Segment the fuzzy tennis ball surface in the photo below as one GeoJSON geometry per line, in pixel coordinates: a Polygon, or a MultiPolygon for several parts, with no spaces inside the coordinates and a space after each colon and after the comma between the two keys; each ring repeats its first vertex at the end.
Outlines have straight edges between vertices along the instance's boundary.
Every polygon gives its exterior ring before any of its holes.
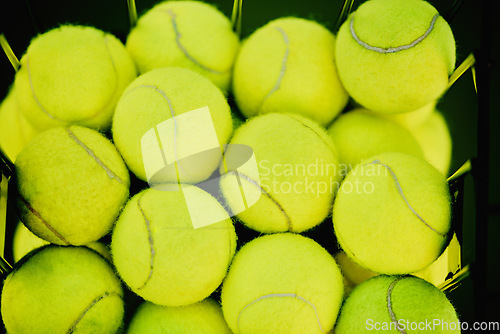
{"type": "Polygon", "coordinates": [[[311,239],[293,233],[280,233],[257,238],[244,245],[236,255],[223,285],[221,297],[223,314],[231,330],[236,334],[281,333],[325,333],[330,331],[334,325],[343,297],[343,286],[341,273],[333,257],[317,243],[311,239]]]}
{"type": "Polygon", "coordinates": [[[157,305],[149,302],[142,303],[132,318],[127,334],[155,334],[165,332],[167,329],[169,333],[211,334],[230,334],[231,332],[226,323],[223,317],[220,305],[212,299],[209,298],[205,300],[191,305],[176,307],[169,307],[157,305]]]}
{"type": "MultiPolygon", "coordinates": [[[[174,129],[171,134],[165,136],[156,141],[170,142],[174,144],[173,150],[176,157],[192,155],[189,144],[197,138],[204,128],[211,125],[204,121],[194,118],[189,128],[182,128],[176,127],[180,115],[207,106],[209,110],[215,133],[219,145],[227,144],[232,133],[232,122],[230,108],[222,92],[210,81],[196,72],[182,68],[169,67],[150,71],[140,76],[129,85],[118,102],[113,121],[112,131],[114,141],[130,170],[140,179],[146,181],[147,177],[144,158],[159,156],[155,151],[151,154],[142,147],[141,141],[146,132],[154,130],[156,126],[168,120],[172,120],[174,129]],[[190,131],[191,141],[181,143],[177,138],[187,133],[179,131],[190,131]]],[[[166,174],[163,181],[170,182],[195,183],[207,179],[216,169],[220,162],[220,155],[206,156],[198,163],[190,163],[174,161],[168,164],[171,168],[166,174]]]]}
{"type": "Polygon", "coordinates": [[[20,218],[29,229],[39,237],[53,243],[64,245],[84,245],[99,239],[109,232],[119,212],[129,195],[129,174],[123,161],[113,144],[101,134],[91,129],[79,126],[71,126],[67,128],[59,127],[42,132],[34,138],[23,148],[16,161],[16,168],[18,183],[20,218]]]}
{"type": "Polygon", "coordinates": [[[127,38],[126,47],[134,60],[140,73],[144,73],[153,69],[168,66],[174,66],[188,68],[197,72],[208,78],[222,90],[227,92],[230,82],[234,60],[239,49],[239,39],[232,29],[229,19],[213,6],[199,1],[166,1],[157,5],[140,17],[136,25],[132,30],[127,38]]]}
{"type": "Polygon", "coordinates": [[[19,153],[22,149],[38,132],[26,119],[19,109],[14,91],[12,88],[0,105],[0,148],[11,161],[15,161],[19,153]]]}
{"type": "Polygon", "coordinates": [[[225,161],[232,161],[232,156],[240,153],[230,145],[243,144],[252,148],[257,163],[259,181],[253,176],[237,171],[238,166],[232,166],[228,163],[222,164],[220,170],[223,175],[220,181],[221,191],[230,209],[238,207],[241,188],[251,191],[258,189],[262,194],[257,202],[244,211],[240,210],[237,216],[244,224],[255,230],[266,233],[291,231],[300,232],[310,229],[320,223],[330,212],[334,194],[337,189],[341,174],[338,164],[337,154],[331,140],[324,129],[314,122],[298,115],[273,113],[252,118],[236,130],[225,156],[225,161]],[[228,172],[224,171],[227,166],[228,172]]]}
{"type": "Polygon", "coordinates": [[[316,22],[299,18],[287,17],[272,21],[255,31],[243,44],[235,63],[233,83],[233,91],[238,105],[243,114],[247,117],[274,112],[296,113],[310,118],[324,125],[328,124],[346,105],[348,96],[339,80],[334,60],[335,56],[335,36],[324,27],[316,22]]]}
{"type": "Polygon", "coordinates": [[[460,333],[459,320],[453,306],[443,292],[424,280],[413,276],[393,276],[381,275],[370,279],[355,288],[343,305],[334,331],[338,334],[349,333],[371,333],[378,330],[387,333],[460,333]],[[428,327],[427,323],[431,323],[431,328],[428,327]],[[438,324],[433,321],[438,320],[438,324]]]}
{"type": "Polygon", "coordinates": [[[385,117],[394,121],[411,130],[418,127],[427,121],[430,116],[434,111],[436,106],[436,101],[434,101],[416,110],[403,113],[395,114],[376,113],[377,115],[385,117]]]}
{"type": "Polygon", "coordinates": [[[432,112],[428,119],[419,126],[410,129],[414,137],[418,142],[422,148],[426,160],[444,175],[448,175],[450,165],[452,156],[452,139],[445,119],[441,113],[437,111],[432,112]]]}
{"type": "Polygon", "coordinates": [[[171,185],[171,190],[161,191],[150,188],[136,195],[128,202],[118,220],[112,234],[111,251],[114,263],[119,274],[132,291],[148,301],[165,306],[179,306],[191,304],[202,300],[210,295],[222,282],[235,251],[236,235],[232,222],[222,206],[208,193],[194,186],[189,186],[189,195],[186,189],[180,190],[178,185],[171,185]],[[224,218],[218,222],[201,228],[194,228],[188,203],[195,203],[195,211],[208,217],[212,214],[216,214],[224,218]]]}
{"type": "Polygon", "coordinates": [[[366,108],[383,113],[400,113],[419,109],[441,96],[447,88],[449,75],[453,72],[456,58],[455,41],[451,30],[448,24],[432,5],[422,0],[371,0],[363,3],[347,20],[341,27],[337,36],[336,51],[336,62],[340,79],[350,96],[366,108]]]}
{"type": "Polygon", "coordinates": [[[135,65],[121,42],[114,36],[92,27],[64,25],[34,38],[21,60],[21,66],[15,77],[15,90],[20,109],[33,126],[39,129],[77,124],[103,130],[109,128],[116,103],[125,88],[136,76],[135,65]]]}
{"type": "Polygon", "coordinates": [[[124,312],[123,291],[119,280],[109,263],[97,253],[85,247],[64,247],[51,245],[31,253],[20,261],[6,279],[2,290],[1,303],[2,318],[9,333],[115,333],[121,327],[124,312]]]}
{"type": "Polygon", "coordinates": [[[387,152],[399,152],[408,154],[423,158],[424,156],[421,148],[417,141],[407,129],[397,123],[369,112],[365,109],[356,109],[343,114],[337,118],[329,128],[328,133],[333,140],[334,145],[338,152],[341,163],[346,165],[351,169],[365,159],[375,155],[387,152]]]}
{"type": "Polygon", "coordinates": [[[407,274],[423,269],[436,260],[443,251],[448,241],[447,235],[450,228],[450,199],[448,187],[445,177],[423,159],[400,153],[385,153],[370,158],[361,163],[347,175],[340,187],[333,209],[333,223],[338,242],[347,255],[360,265],[375,272],[389,274],[407,274]]]}

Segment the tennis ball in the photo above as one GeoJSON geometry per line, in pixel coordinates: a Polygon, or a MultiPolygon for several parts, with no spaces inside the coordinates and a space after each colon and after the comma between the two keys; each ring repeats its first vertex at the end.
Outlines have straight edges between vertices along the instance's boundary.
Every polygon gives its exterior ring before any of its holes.
{"type": "Polygon", "coordinates": [[[15,161],[19,153],[22,149],[38,132],[26,119],[19,109],[13,89],[10,89],[7,95],[0,105],[0,148],[11,161],[15,161]]]}
{"type": "Polygon", "coordinates": [[[296,113],[310,118],[325,126],[345,107],[349,97],[339,81],[334,60],[335,56],[335,38],[333,34],[321,25],[313,21],[291,17],[276,19],[258,29],[244,42],[235,62],[233,84],[233,91],[238,105],[243,114],[247,117],[274,112],[296,113]]]}
{"type": "Polygon", "coordinates": [[[266,233],[291,231],[300,232],[310,229],[323,221],[330,212],[334,194],[337,188],[342,173],[338,171],[337,155],[331,140],[324,129],[314,122],[298,115],[273,113],[252,118],[236,130],[225,155],[225,163],[221,165],[220,188],[228,206],[233,212],[240,212],[237,216],[245,225],[255,230],[266,233]],[[258,178],[238,171],[238,166],[233,166],[232,161],[238,161],[237,157],[240,153],[236,144],[247,145],[253,149],[258,170],[258,178]],[[245,210],[241,209],[241,187],[246,192],[256,190],[261,193],[256,203],[245,210]]]}
{"type": "Polygon", "coordinates": [[[333,207],[333,223],[338,242],[347,255],[360,265],[375,272],[389,274],[407,274],[423,269],[437,259],[444,249],[448,241],[447,235],[450,228],[450,199],[448,187],[445,178],[433,167],[422,159],[401,153],[385,153],[369,158],[360,164],[348,174],[342,183],[333,207]]]}
{"type": "Polygon", "coordinates": [[[42,132],[34,138],[23,148],[16,161],[18,192],[18,203],[21,221],[37,236],[52,243],[64,245],[84,245],[99,239],[109,232],[119,212],[129,195],[129,174],[123,161],[112,143],[96,131],[81,126],[71,126],[67,128],[59,127],[42,132]]]}
{"type": "Polygon", "coordinates": [[[157,152],[159,143],[144,147],[142,143],[143,136],[149,131],[158,131],[154,128],[168,120],[172,122],[173,131],[163,135],[158,139],[155,135],[155,141],[163,143],[173,143],[173,154],[176,161],[161,161],[157,163],[170,168],[164,172],[163,182],[197,183],[206,179],[215,171],[221,161],[221,146],[227,143],[232,133],[232,120],[229,106],[224,96],[218,88],[206,78],[193,71],[181,68],[170,67],[153,70],[140,76],[129,85],[117,104],[112,127],[113,139],[130,170],[141,180],[149,181],[144,165],[148,159],[161,159],[161,154],[157,152]],[[215,134],[218,154],[195,155],[193,151],[199,148],[199,144],[213,139],[202,137],[207,127],[215,134]],[[208,106],[213,126],[203,119],[194,116],[190,121],[183,122],[184,126],[179,125],[182,117],[189,117],[188,112],[208,106]],[[193,157],[194,161],[188,161],[180,157],[193,157]]]}
{"type": "Polygon", "coordinates": [[[229,334],[231,333],[223,317],[219,304],[212,299],[208,298],[200,302],[186,306],[176,307],[168,307],[154,304],[149,302],[145,302],[141,304],[136,312],[133,316],[127,332],[129,334],[155,334],[163,332],[168,329],[169,333],[211,334],[229,334]]]}
{"type": "Polygon", "coordinates": [[[434,112],[436,105],[436,101],[434,101],[416,110],[403,113],[395,114],[376,113],[377,115],[385,117],[402,125],[410,130],[418,127],[428,120],[429,116],[434,112]]]}
{"type": "Polygon", "coordinates": [[[196,71],[209,79],[223,91],[228,91],[233,63],[239,48],[239,39],[232,29],[229,19],[213,6],[199,1],[166,1],[157,5],[140,17],[136,25],[131,31],[127,39],[126,47],[135,62],[140,73],[144,73],[157,68],[168,66],[184,67],[196,71]]]}
{"type": "MultiPolygon", "coordinates": [[[[45,240],[38,237],[29,230],[23,223],[19,221],[14,232],[13,239],[12,238],[13,256],[14,262],[18,262],[23,257],[31,251],[46,245],[50,243],[45,240]]],[[[112,260],[109,251],[104,243],[97,241],[95,241],[90,243],[86,246],[96,251],[111,263],[112,260]]]]}
{"type": "Polygon", "coordinates": [[[194,186],[183,186],[181,192],[180,185],[170,184],[171,188],[164,191],[149,188],[136,195],[128,202],[118,220],[112,234],[111,253],[118,273],[131,290],[146,300],[158,304],[168,306],[179,306],[191,304],[202,300],[210,295],[222,282],[235,251],[236,235],[232,222],[224,208],[208,193],[194,186]],[[204,227],[195,228],[193,221],[197,215],[207,220],[213,217],[220,217],[219,221],[204,227]]]}
{"type": "Polygon", "coordinates": [[[337,118],[328,129],[328,133],[333,140],[334,145],[338,152],[341,163],[347,165],[348,169],[352,169],[358,164],[365,159],[375,155],[387,152],[399,152],[408,154],[423,158],[424,156],[419,144],[409,131],[405,128],[397,123],[369,112],[364,109],[356,109],[343,114],[337,118]]]}
{"type": "Polygon", "coordinates": [[[341,273],[334,259],[329,253],[313,240],[293,233],[280,233],[256,238],[243,246],[236,255],[222,287],[221,298],[223,315],[234,334],[259,333],[327,333],[333,328],[343,297],[343,286],[341,273]]]}
{"type": "Polygon", "coordinates": [[[422,0],[371,0],[365,2],[353,13],[349,16],[338,32],[336,47],[336,62],[340,79],[350,96],[367,109],[383,113],[400,113],[419,109],[440,97],[445,91],[448,85],[448,77],[453,72],[456,58],[455,41],[450,27],[433,6],[422,0]]]}
{"type": "Polygon", "coordinates": [[[119,279],[115,275],[111,265],[97,253],[85,247],[64,247],[52,245],[42,248],[29,254],[20,261],[6,279],[3,287],[1,299],[1,308],[2,316],[7,332],[12,333],[116,333],[122,324],[124,311],[123,292],[119,279]]]}
{"type": "Polygon", "coordinates": [[[123,44],[114,36],[92,27],[65,25],[34,37],[21,61],[21,66],[15,77],[15,91],[20,109],[33,126],[39,129],[77,124],[104,130],[109,128],[116,103],[125,88],[136,75],[135,67],[123,44]]]}
{"type": "Polygon", "coordinates": [[[414,137],[422,148],[426,160],[445,176],[448,175],[452,154],[452,142],[450,133],[446,121],[441,113],[437,110],[432,112],[428,119],[419,126],[411,129],[410,130],[414,137]]]}
{"type": "Polygon", "coordinates": [[[424,280],[413,276],[393,276],[381,275],[370,279],[355,288],[343,305],[335,329],[335,334],[352,333],[371,333],[375,330],[381,330],[387,333],[460,333],[460,327],[458,318],[453,306],[443,292],[424,280]],[[440,323],[435,323],[436,319],[440,323]]]}
{"type": "Polygon", "coordinates": [[[346,253],[340,250],[334,257],[340,268],[342,275],[344,278],[345,294],[348,295],[352,290],[356,286],[360,284],[370,278],[377,276],[379,274],[362,267],[348,257],[346,253]]]}

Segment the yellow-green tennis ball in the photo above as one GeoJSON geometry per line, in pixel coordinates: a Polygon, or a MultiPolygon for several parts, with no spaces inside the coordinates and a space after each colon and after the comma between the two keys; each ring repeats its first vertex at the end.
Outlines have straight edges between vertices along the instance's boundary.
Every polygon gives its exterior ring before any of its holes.
{"type": "MultiPolygon", "coordinates": [[[[45,240],[40,238],[31,232],[23,223],[19,221],[16,227],[12,241],[13,253],[14,262],[18,262],[23,257],[31,251],[46,245],[50,243],[45,240]]],[[[111,256],[107,247],[103,242],[95,241],[90,243],[86,246],[96,251],[100,254],[106,259],[110,262],[112,261],[111,256]]]]}
{"type": "Polygon", "coordinates": [[[119,274],[131,290],[146,300],[165,306],[179,306],[191,304],[205,299],[220,285],[225,276],[235,250],[236,234],[230,218],[220,203],[208,193],[194,186],[190,186],[186,189],[180,190],[178,185],[171,184],[169,190],[161,191],[150,188],[136,195],[128,202],[118,220],[112,234],[111,251],[114,263],[119,274]],[[220,221],[203,227],[195,228],[193,222],[196,215],[208,220],[215,216],[222,218],[220,221]]]}
{"type": "Polygon", "coordinates": [[[208,298],[203,301],[191,305],[176,307],[170,307],[158,305],[149,302],[145,302],[141,304],[132,318],[127,331],[128,334],[154,334],[167,332],[172,333],[209,334],[230,334],[231,332],[226,323],[223,317],[220,305],[212,299],[208,298]]]}
{"type": "Polygon", "coordinates": [[[350,293],[354,287],[360,284],[368,279],[378,275],[379,274],[362,267],[347,256],[346,252],[340,251],[335,255],[335,259],[339,266],[343,276],[346,287],[346,296],[350,293]]]}
{"type": "Polygon", "coordinates": [[[287,231],[300,232],[310,229],[324,220],[330,212],[334,194],[338,187],[341,175],[338,164],[337,154],[331,140],[324,129],[314,122],[298,115],[274,113],[251,118],[235,132],[225,156],[226,163],[222,164],[220,170],[222,176],[220,182],[221,192],[231,210],[238,213],[237,217],[247,226],[255,230],[266,233],[283,232],[287,231]],[[234,144],[246,145],[252,148],[258,170],[258,179],[253,175],[241,174],[238,170],[239,166],[230,165],[240,153],[239,146],[234,144]],[[255,203],[245,210],[240,209],[242,188],[246,193],[257,191],[261,195],[255,203]]]}
{"type": "Polygon", "coordinates": [[[432,112],[428,119],[419,126],[411,129],[410,130],[415,138],[422,148],[426,160],[444,175],[447,177],[452,157],[452,140],[446,121],[441,113],[437,111],[432,112]]]}
{"type": "Polygon", "coordinates": [[[284,333],[288,334],[317,333],[327,333],[333,328],[343,297],[343,286],[341,273],[333,257],[317,243],[311,239],[293,233],[281,233],[256,238],[242,247],[235,257],[222,288],[221,296],[223,315],[234,334],[284,333]]]}
{"type": "Polygon", "coordinates": [[[32,41],[21,61],[21,66],[15,77],[15,90],[20,109],[33,126],[40,129],[77,124],[103,130],[109,128],[116,103],[125,88],[136,75],[135,65],[121,42],[114,36],[92,27],[64,25],[38,36],[32,41]]]}
{"type": "Polygon", "coordinates": [[[427,121],[430,116],[434,111],[436,106],[437,101],[433,101],[425,106],[415,110],[403,113],[395,114],[391,114],[377,113],[377,115],[383,116],[396,122],[402,125],[411,130],[418,127],[427,121]]]}
{"type": "Polygon", "coordinates": [[[340,79],[346,90],[352,98],[368,109],[384,113],[398,113],[412,111],[427,105],[441,96],[448,86],[448,77],[453,72],[456,58],[455,41],[450,27],[433,6],[422,0],[371,0],[365,2],[353,13],[349,16],[338,32],[336,47],[336,62],[340,79]]]}
{"type": "Polygon", "coordinates": [[[8,333],[115,333],[122,325],[124,310],[123,291],[119,280],[110,264],[97,253],[85,247],[64,247],[52,245],[44,247],[31,253],[20,261],[6,279],[3,287],[1,299],[1,307],[2,317],[8,333]]]}
{"type": "Polygon", "coordinates": [[[455,309],[444,293],[431,284],[419,278],[412,276],[393,276],[381,275],[370,279],[355,288],[343,305],[335,329],[335,334],[354,333],[371,333],[379,331],[389,333],[460,333],[460,325],[455,309]]]}
{"type": "Polygon", "coordinates": [[[257,30],[244,42],[236,60],[234,69],[233,90],[239,108],[246,117],[275,112],[297,113],[310,118],[324,125],[328,124],[345,106],[348,100],[348,95],[340,83],[335,64],[335,36],[324,27],[314,21],[291,17],[287,17],[272,21],[257,30]]]}
{"type": "Polygon", "coordinates": [[[19,109],[14,91],[12,88],[0,105],[0,149],[5,153],[7,157],[13,161],[15,161],[19,153],[22,149],[38,132],[26,119],[19,109]]]}
{"type": "Polygon", "coordinates": [[[423,159],[400,153],[385,153],[370,158],[361,163],[347,175],[341,185],[333,207],[333,223],[338,242],[347,255],[360,265],[375,272],[389,274],[407,274],[423,269],[437,259],[444,249],[448,240],[447,235],[450,228],[450,199],[448,186],[444,176],[423,159]]]}
{"type": "MultiPolygon", "coordinates": [[[[113,138],[116,145],[130,170],[141,180],[148,181],[144,165],[147,159],[162,159],[158,150],[160,141],[173,143],[174,158],[197,155],[192,152],[192,142],[202,142],[206,140],[199,135],[207,132],[205,128],[215,129],[218,145],[222,146],[228,142],[233,130],[230,108],[222,92],[211,82],[201,75],[188,69],[172,67],[166,67],[148,72],[140,76],[129,85],[117,104],[112,126],[113,138]],[[163,135],[156,139],[157,143],[151,143],[155,151],[149,152],[142,147],[142,140],[144,135],[167,120],[173,120],[174,130],[168,135],[163,135]],[[208,106],[213,126],[204,120],[194,118],[190,127],[178,127],[176,132],[175,124],[179,124],[178,116],[182,114],[208,106]],[[177,139],[182,136],[186,137],[186,131],[192,131],[187,135],[192,136],[192,141],[184,142],[177,139]]],[[[165,173],[162,181],[167,182],[197,183],[206,179],[216,170],[220,162],[220,155],[204,156],[199,164],[192,164],[183,159],[179,162],[175,161],[169,162],[171,169],[165,173]]],[[[148,145],[145,149],[152,149],[148,145]]]]}
{"type": "Polygon", "coordinates": [[[72,126],[67,128],[59,127],[42,132],[34,138],[23,148],[16,161],[16,168],[18,183],[20,218],[29,229],[39,237],[53,243],[64,245],[85,245],[102,237],[109,232],[119,212],[129,195],[129,173],[114,145],[101,134],[88,128],[77,126],[72,126]]]}
{"type": "Polygon", "coordinates": [[[202,74],[224,91],[228,90],[231,78],[233,63],[239,48],[239,39],[232,29],[229,19],[213,6],[199,1],[166,1],[157,5],[140,17],[136,25],[131,31],[127,39],[126,47],[134,60],[141,74],[154,69],[167,66],[174,66],[188,68],[202,74]]]}
{"type": "Polygon", "coordinates": [[[352,169],[358,164],[365,159],[375,155],[387,152],[399,152],[408,154],[423,158],[424,155],[420,146],[411,133],[405,128],[397,123],[369,112],[364,109],[355,109],[339,116],[328,129],[328,133],[333,140],[334,145],[338,152],[341,163],[346,165],[348,169],[352,169]]]}

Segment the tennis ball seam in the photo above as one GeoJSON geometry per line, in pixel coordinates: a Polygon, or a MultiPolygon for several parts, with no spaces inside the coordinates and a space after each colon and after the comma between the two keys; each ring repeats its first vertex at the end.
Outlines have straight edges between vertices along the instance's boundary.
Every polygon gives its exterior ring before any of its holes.
{"type": "Polygon", "coordinates": [[[295,117],[296,116],[292,114],[288,114],[287,116],[295,120],[300,123],[300,124],[314,133],[327,147],[335,156],[338,156],[338,152],[336,151],[335,147],[331,145],[327,142],[325,140],[319,133],[309,126],[301,121],[301,120],[295,117]]]}
{"type": "Polygon", "coordinates": [[[113,296],[118,296],[122,300],[122,296],[116,292],[109,292],[107,291],[102,294],[98,296],[93,300],[91,302],[85,309],[82,313],[75,321],[70,328],[67,333],[70,334],[75,332],[76,328],[81,321],[84,317],[91,309],[94,306],[99,302],[105,298],[113,296]]]}
{"type": "Polygon", "coordinates": [[[372,165],[377,164],[382,166],[386,168],[389,172],[395,184],[397,189],[400,196],[404,201],[406,205],[412,212],[414,216],[415,216],[424,224],[430,229],[442,237],[446,237],[446,233],[442,233],[438,231],[427,223],[416,211],[411,205],[405,195],[397,177],[397,176],[393,170],[386,164],[377,159],[365,165],[372,165]]]}
{"type": "Polygon", "coordinates": [[[83,149],[106,173],[110,179],[114,179],[118,182],[124,185],[126,184],[124,180],[122,179],[103,162],[85,143],[82,142],[70,128],[66,128],[66,130],[70,138],[83,149]]]}
{"type": "MultiPolygon", "coordinates": [[[[107,108],[112,101],[115,94],[118,88],[118,74],[115,63],[111,55],[108,44],[108,38],[104,33],[103,37],[104,43],[112,65],[115,76],[115,86],[113,91],[107,103],[93,115],[81,119],[78,121],[86,120],[94,118],[107,109],[107,108]]],[[[42,105],[35,92],[34,86],[33,84],[31,72],[29,64],[29,55],[27,52],[26,57],[26,63],[29,83],[33,98],[38,106],[42,112],[52,119],[64,123],[66,121],[53,115],[42,105]]]]}
{"type": "Polygon", "coordinates": [[[243,312],[249,307],[257,303],[262,300],[269,298],[293,298],[301,301],[309,305],[313,310],[315,314],[318,324],[319,328],[322,333],[326,333],[321,323],[319,316],[318,311],[316,307],[312,302],[305,298],[295,293],[272,293],[274,294],[269,294],[261,296],[249,302],[242,308],[238,314],[237,325],[238,333],[241,333],[240,327],[240,319],[243,312]]]}
{"type": "Polygon", "coordinates": [[[229,70],[221,71],[214,69],[204,65],[199,61],[192,56],[180,41],[182,35],[177,24],[177,19],[176,21],[177,16],[171,8],[166,10],[162,9],[161,11],[167,14],[170,18],[175,35],[176,44],[181,51],[186,57],[188,59],[196,65],[202,69],[215,74],[224,74],[230,71],[229,70]]]}
{"type": "Polygon", "coordinates": [[[150,250],[150,262],[149,267],[150,265],[148,276],[145,280],[142,285],[137,288],[139,290],[143,289],[151,279],[153,274],[155,254],[156,254],[154,247],[154,241],[152,232],[149,219],[147,217],[141,205],[141,200],[144,195],[144,194],[145,193],[141,194],[137,201],[137,206],[142,215],[143,216],[148,235],[148,242],[150,250]]]}
{"type": "Polygon", "coordinates": [[[282,62],[279,76],[275,84],[269,92],[265,96],[260,104],[257,109],[258,114],[265,102],[269,99],[271,95],[277,91],[280,87],[287,68],[287,64],[290,50],[290,44],[288,36],[285,31],[281,27],[277,26],[274,28],[279,31],[282,35],[285,46],[286,46],[284,55],[282,59],[282,62]]]}
{"type": "Polygon", "coordinates": [[[263,188],[254,180],[245,174],[240,172],[241,171],[233,171],[235,175],[242,177],[244,179],[251,184],[258,188],[261,192],[263,194],[267,197],[275,204],[285,217],[287,225],[288,225],[288,231],[293,231],[293,225],[290,217],[286,212],[284,208],[280,205],[278,201],[274,198],[263,188]]]}
{"type": "Polygon", "coordinates": [[[61,234],[43,218],[39,212],[33,208],[30,204],[24,197],[19,194],[18,193],[18,197],[20,200],[29,211],[34,215],[58,238],[65,244],[67,245],[71,245],[71,243],[65,239],[63,235],[61,234]]]}
{"type": "Polygon", "coordinates": [[[408,44],[395,47],[391,47],[385,48],[381,47],[373,46],[361,40],[357,35],[354,28],[354,14],[352,14],[349,26],[351,35],[354,40],[360,45],[366,49],[380,53],[384,54],[389,53],[394,53],[405,50],[410,49],[415,46],[421,42],[433,31],[436,20],[439,18],[440,14],[435,14],[432,19],[430,23],[429,27],[425,32],[425,33],[410,43],[408,44]]]}
{"type": "Polygon", "coordinates": [[[392,322],[395,324],[396,328],[400,333],[405,334],[406,334],[406,332],[403,327],[399,324],[398,319],[395,314],[393,308],[392,297],[392,293],[397,283],[404,278],[406,277],[404,276],[403,276],[395,278],[389,285],[386,295],[387,305],[388,312],[392,322]]]}

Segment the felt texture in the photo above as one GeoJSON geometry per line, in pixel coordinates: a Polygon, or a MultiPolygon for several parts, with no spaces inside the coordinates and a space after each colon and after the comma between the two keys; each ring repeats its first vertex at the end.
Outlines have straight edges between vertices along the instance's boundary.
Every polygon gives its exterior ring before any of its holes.
{"type": "Polygon", "coordinates": [[[22,149],[38,132],[26,119],[18,107],[16,97],[13,89],[10,89],[7,95],[0,105],[0,148],[11,161],[15,162],[17,156],[22,149]]]}
{"type": "Polygon", "coordinates": [[[19,154],[16,164],[18,183],[20,217],[24,224],[37,236],[52,243],[67,245],[84,245],[99,239],[109,232],[119,212],[129,195],[129,173],[114,145],[101,134],[91,129],[79,126],[72,126],[68,128],[58,127],[42,132],[30,141],[19,154]]]}
{"type": "Polygon", "coordinates": [[[116,103],[125,88],[136,76],[135,65],[121,42],[114,36],[92,27],[63,25],[34,38],[21,59],[21,66],[15,77],[15,90],[20,109],[33,126],[39,129],[76,124],[104,130],[109,128],[116,103]]]}
{"type": "Polygon", "coordinates": [[[117,222],[112,234],[111,251],[114,263],[120,276],[130,289],[143,298],[154,303],[167,306],[179,306],[191,304],[202,300],[210,295],[222,282],[235,251],[236,235],[232,221],[217,200],[201,189],[193,187],[190,200],[197,204],[197,209],[201,212],[211,212],[215,210],[224,213],[227,218],[216,223],[200,228],[194,229],[183,192],[179,190],[178,185],[173,185],[171,190],[161,191],[150,188],[134,196],[127,204],[117,222]]]}
{"type": "MultiPolygon", "coordinates": [[[[222,92],[210,81],[198,73],[184,68],[169,67],[153,70],[140,76],[129,85],[120,99],[115,112],[112,129],[113,137],[115,143],[130,170],[140,179],[146,181],[147,179],[144,163],[143,149],[141,147],[141,139],[145,133],[165,121],[189,111],[208,106],[219,145],[227,144],[233,130],[230,108],[222,92]]],[[[218,155],[203,156],[199,164],[180,163],[181,168],[177,162],[168,165],[176,167],[167,172],[164,179],[165,182],[197,183],[207,179],[217,168],[222,157],[218,155]]],[[[167,137],[160,139],[174,143],[174,152],[180,156],[184,154],[193,154],[182,144],[193,144],[189,142],[176,141],[178,135],[175,131],[167,137]]],[[[191,119],[192,125],[189,135],[195,136],[200,131],[211,125],[196,119],[191,119]]]]}
{"type": "Polygon", "coordinates": [[[343,114],[337,118],[328,129],[328,133],[332,139],[335,146],[339,154],[339,158],[342,164],[347,164],[350,170],[365,159],[375,155],[387,152],[399,152],[408,154],[423,158],[424,156],[421,148],[417,141],[407,129],[397,123],[369,112],[364,109],[356,109],[343,114]]]}
{"type": "Polygon", "coordinates": [[[221,296],[223,315],[234,334],[261,333],[312,333],[325,333],[330,331],[334,325],[343,297],[343,286],[341,273],[334,259],[329,253],[313,240],[293,233],[279,233],[256,238],[243,246],[235,257],[223,285],[221,296]]]}
{"type": "Polygon", "coordinates": [[[418,109],[411,111],[403,113],[396,114],[376,113],[377,115],[385,117],[402,125],[411,130],[412,129],[417,128],[425,122],[426,122],[435,109],[437,100],[430,103],[418,109]]]}
{"type": "Polygon", "coordinates": [[[124,311],[123,292],[122,287],[110,264],[97,253],[85,247],[65,247],[50,245],[31,253],[23,259],[9,275],[5,281],[2,292],[1,301],[2,316],[7,330],[10,333],[115,333],[121,327],[124,311]]]}
{"type": "Polygon", "coordinates": [[[176,307],[170,307],[162,306],[147,302],[142,303],[132,318],[127,333],[130,334],[184,333],[195,334],[232,334],[224,319],[220,306],[217,302],[209,298],[206,300],[186,306],[176,307]]]}
{"type": "MultiPolygon", "coordinates": [[[[253,150],[258,168],[259,182],[244,175],[235,183],[236,174],[225,172],[226,163],[221,165],[221,191],[230,208],[236,207],[241,190],[238,181],[245,188],[260,189],[261,194],[257,202],[236,216],[246,225],[255,230],[266,233],[291,231],[300,232],[310,229],[323,221],[330,212],[334,194],[340,181],[341,174],[339,170],[337,155],[331,139],[323,128],[313,121],[298,115],[273,113],[252,118],[238,128],[229,144],[241,144],[250,146],[253,150]]],[[[240,153],[230,145],[226,155],[226,160],[231,160],[231,155],[240,153]]],[[[240,166],[228,166],[228,171],[235,170],[240,166]]]]}
{"type": "Polygon", "coordinates": [[[458,319],[453,306],[443,292],[424,280],[413,276],[405,276],[404,277],[381,275],[370,279],[355,288],[343,304],[335,329],[335,334],[352,333],[372,333],[375,329],[370,329],[369,325],[378,322],[379,329],[386,333],[401,333],[395,326],[388,310],[391,309],[397,321],[407,326],[407,322],[419,324],[423,322],[420,329],[405,328],[405,333],[460,333],[460,330],[443,330],[440,325],[430,330],[424,326],[435,319],[448,322],[458,327],[458,319]],[[388,306],[388,294],[392,304],[388,306]],[[392,330],[388,329],[392,322],[392,330]]]}
{"type": "Polygon", "coordinates": [[[334,204],[332,217],[336,236],[340,245],[349,257],[362,266],[375,272],[389,274],[405,274],[424,269],[439,257],[447,243],[447,234],[450,228],[450,200],[448,187],[445,178],[433,167],[422,159],[401,153],[385,153],[367,159],[348,174],[341,185],[334,204]]]}
{"type": "Polygon", "coordinates": [[[442,17],[438,16],[432,27],[433,17],[439,12],[426,1],[418,0],[401,1],[397,0],[372,0],[365,2],[353,13],[349,16],[338,32],[336,46],[336,62],[341,82],[351,97],[367,109],[383,113],[400,113],[419,109],[440,97],[446,90],[448,83],[448,77],[453,72],[456,58],[455,41],[450,27],[442,17]],[[365,47],[355,40],[351,31],[351,22],[355,34],[360,41],[374,47],[385,49],[409,45],[412,47],[391,53],[381,53],[365,47]],[[431,26],[432,30],[426,35],[431,26]]]}
{"type": "Polygon", "coordinates": [[[239,53],[234,67],[233,90],[239,108],[246,117],[275,112],[297,113],[310,118],[324,125],[328,124],[346,105],[348,96],[339,80],[335,64],[335,38],[333,34],[321,25],[313,21],[294,17],[288,17],[275,20],[258,29],[245,40],[239,53]]]}
{"type": "Polygon", "coordinates": [[[437,111],[432,112],[428,119],[419,126],[411,129],[410,130],[415,138],[422,148],[426,160],[444,175],[447,176],[448,174],[452,156],[452,139],[446,121],[441,113],[437,111]]]}
{"type": "Polygon", "coordinates": [[[165,1],[157,5],[140,17],[136,25],[132,30],[127,38],[126,47],[134,60],[140,73],[144,73],[156,68],[168,66],[175,66],[187,68],[197,72],[208,78],[222,90],[227,91],[230,85],[233,63],[239,48],[239,39],[233,31],[229,19],[212,5],[197,1],[165,1]]]}

